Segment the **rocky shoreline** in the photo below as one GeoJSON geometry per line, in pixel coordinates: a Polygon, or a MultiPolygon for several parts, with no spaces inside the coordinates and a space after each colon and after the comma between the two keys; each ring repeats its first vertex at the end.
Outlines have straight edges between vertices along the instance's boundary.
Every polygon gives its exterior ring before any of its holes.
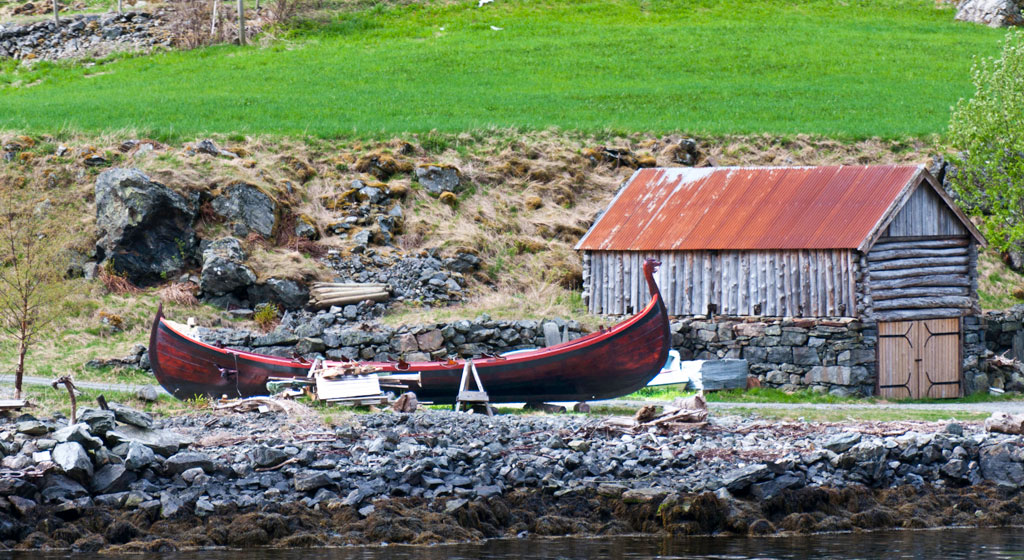
{"type": "Polygon", "coordinates": [[[0,540],[5,548],[128,551],[152,551],[210,547],[285,547],[394,543],[426,544],[508,536],[652,534],[775,534],[867,529],[1024,524],[1024,456],[1017,437],[985,432],[975,424],[904,422],[847,424],[784,423],[725,417],[669,431],[628,429],[597,416],[504,415],[492,418],[429,409],[410,414],[337,412],[330,426],[307,407],[286,402],[286,412],[216,411],[158,420],[125,407],[83,410],[79,423],[69,427],[65,419],[8,418],[0,426],[3,455],[0,473],[0,540]]]}

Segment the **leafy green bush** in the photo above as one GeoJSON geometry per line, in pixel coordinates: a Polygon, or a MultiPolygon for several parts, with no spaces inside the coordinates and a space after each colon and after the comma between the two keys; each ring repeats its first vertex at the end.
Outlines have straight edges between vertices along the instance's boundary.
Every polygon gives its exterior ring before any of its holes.
{"type": "Polygon", "coordinates": [[[265,303],[257,306],[254,312],[253,319],[259,327],[265,331],[269,331],[278,319],[280,312],[278,306],[274,303],[265,303]]]}
{"type": "Polygon", "coordinates": [[[959,171],[951,178],[954,189],[973,211],[984,216],[985,235],[993,246],[1003,251],[1024,243],[1024,33],[1018,31],[1007,35],[1000,58],[977,59],[971,72],[976,91],[970,100],[961,99],[954,110],[950,127],[950,141],[963,152],[954,161],[959,171]]]}

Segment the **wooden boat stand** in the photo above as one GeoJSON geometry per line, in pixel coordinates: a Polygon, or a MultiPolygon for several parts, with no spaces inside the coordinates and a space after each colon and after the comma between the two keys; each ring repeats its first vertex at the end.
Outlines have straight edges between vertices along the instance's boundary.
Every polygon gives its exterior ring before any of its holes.
{"type": "Polygon", "coordinates": [[[460,381],[459,390],[454,409],[457,413],[461,411],[461,407],[464,403],[468,406],[482,405],[488,416],[494,416],[493,409],[489,402],[489,397],[482,384],[476,367],[471,359],[465,361],[465,363],[460,381]],[[476,385],[477,390],[470,390],[469,385],[471,376],[476,385]]]}

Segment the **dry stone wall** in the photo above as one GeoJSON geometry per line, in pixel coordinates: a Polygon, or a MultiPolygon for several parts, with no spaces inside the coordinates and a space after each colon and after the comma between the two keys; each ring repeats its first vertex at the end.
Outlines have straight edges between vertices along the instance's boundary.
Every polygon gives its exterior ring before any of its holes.
{"type": "Polygon", "coordinates": [[[338,313],[288,312],[275,330],[266,334],[244,330],[200,328],[197,333],[205,342],[225,347],[290,358],[296,352],[308,358],[325,357],[338,360],[415,361],[442,360],[452,357],[479,357],[485,354],[492,355],[516,350],[543,347],[578,338],[583,334],[578,323],[561,319],[508,321],[492,319],[485,313],[472,320],[404,326],[396,328],[347,321],[338,313]]]}
{"type": "Polygon", "coordinates": [[[987,312],[983,317],[976,319],[978,323],[976,337],[965,340],[965,364],[973,367],[973,371],[966,377],[971,389],[981,391],[991,388],[1007,391],[1024,392],[1024,366],[1012,360],[1024,360],[1024,304],[1005,310],[987,312]],[[974,340],[974,346],[969,350],[966,344],[974,340]]]}
{"type": "Polygon", "coordinates": [[[876,377],[875,350],[877,343],[877,327],[851,319],[838,320],[769,318],[759,320],[737,317],[717,317],[713,320],[700,316],[672,321],[673,346],[679,349],[684,359],[710,359],[731,358],[748,360],[751,375],[756,375],[762,385],[787,390],[810,388],[815,391],[844,395],[867,395],[872,393],[876,377]]]}
{"type": "Polygon", "coordinates": [[[100,56],[116,51],[149,51],[158,46],[171,47],[169,35],[160,30],[160,20],[149,13],[128,12],[124,14],[78,15],[63,18],[58,22],[49,20],[20,25],[12,23],[0,24],[0,59],[9,58],[20,60],[56,60],[89,56],[100,56]]]}

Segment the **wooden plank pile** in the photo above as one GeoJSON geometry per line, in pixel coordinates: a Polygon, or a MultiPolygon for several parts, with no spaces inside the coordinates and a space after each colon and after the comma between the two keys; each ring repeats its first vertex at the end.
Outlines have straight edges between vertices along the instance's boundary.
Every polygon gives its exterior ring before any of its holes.
{"type": "Polygon", "coordinates": [[[27,401],[23,399],[4,399],[0,401],[0,411],[15,411],[19,410],[27,405],[27,401]]]}
{"type": "Polygon", "coordinates": [[[383,283],[340,283],[318,282],[313,284],[310,290],[310,305],[315,308],[327,308],[333,306],[339,306],[355,304],[368,300],[376,302],[387,301],[390,297],[388,285],[383,283]]]}

